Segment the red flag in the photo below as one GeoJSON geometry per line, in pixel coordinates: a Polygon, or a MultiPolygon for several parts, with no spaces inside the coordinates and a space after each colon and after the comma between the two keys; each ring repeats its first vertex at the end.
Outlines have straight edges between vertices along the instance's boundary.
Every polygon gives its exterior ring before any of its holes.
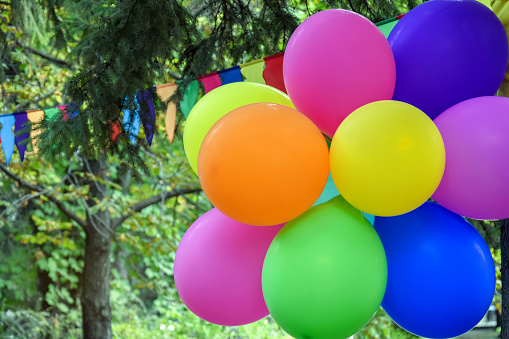
{"type": "Polygon", "coordinates": [[[286,93],[287,93],[284,83],[283,76],[283,59],[284,53],[280,53],[264,58],[265,64],[265,68],[263,72],[263,76],[267,85],[274,87],[286,93]]]}

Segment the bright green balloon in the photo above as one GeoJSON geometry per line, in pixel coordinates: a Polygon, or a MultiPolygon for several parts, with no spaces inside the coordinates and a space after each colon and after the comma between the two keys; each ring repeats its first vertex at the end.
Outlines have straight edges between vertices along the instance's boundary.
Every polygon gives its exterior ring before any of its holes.
{"type": "Polygon", "coordinates": [[[185,124],[183,138],[185,152],[188,160],[194,172],[198,174],[197,165],[199,149],[207,133],[216,122],[222,117],[231,111],[242,106],[254,103],[263,103],[261,102],[281,104],[293,108],[295,108],[287,95],[281,91],[273,87],[256,83],[246,82],[236,82],[221,86],[209,92],[198,101],[189,114],[185,124]]]}
{"type": "Polygon", "coordinates": [[[313,207],[299,217],[287,223],[275,238],[269,248],[263,265],[262,278],[263,293],[268,309],[275,320],[287,333],[296,338],[346,338],[354,334],[367,324],[381,304],[386,289],[387,277],[387,264],[384,248],[375,230],[362,213],[346,202],[343,197],[339,196],[323,204],[313,207]]]}

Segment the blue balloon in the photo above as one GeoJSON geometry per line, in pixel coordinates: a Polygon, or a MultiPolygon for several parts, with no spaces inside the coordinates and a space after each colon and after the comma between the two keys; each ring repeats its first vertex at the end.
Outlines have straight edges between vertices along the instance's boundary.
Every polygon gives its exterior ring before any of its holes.
{"type": "MultiPolygon", "coordinates": [[[[341,195],[340,194],[335,185],[332,178],[331,174],[329,172],[329,176],[325,187],[322,193],[315,203],[311,206],[315,206],[327,202],[331,199],[339,195],[341,195]]],[[[368,220],[373,226],[375,218],[373,215],[372,215],[362,212],[362,213],[368,220]]]]}
{"type": "Polygon", "coordinates": [[[460,216],[435,203],[427,202],[416,210],[403,215],[392,217],[375,217],[375,227],[385,248],[388,264],[388,283],[382,306],[388,315],[399,325],[407,331],[426,338],[450,338],[458,336],[469,331],[483,318],[491,304],[495,289],[495,267],[489,248],[482,237],[473,226],[460,216]]]}
{"type": "Polygon", "coordinates": [[[389,35],[388,40],[394,55],[396,64],[396,84],[393,100],[406,102],[420,109],[433,119],[448,108],[460,102],[474,97],[494,95],[502,82],[508,63],[508,43],[504,28],[497,16],[485,5],[477,1],[436,0],[423,3],[406,14],[396,25],[389,35]]]}

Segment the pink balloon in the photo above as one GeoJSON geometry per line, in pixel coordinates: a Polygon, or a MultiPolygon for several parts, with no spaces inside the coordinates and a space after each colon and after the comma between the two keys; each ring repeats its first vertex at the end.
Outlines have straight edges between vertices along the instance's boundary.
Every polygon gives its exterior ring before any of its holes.
{"type": "Polygon", "coordinates": [[[332,9],[319,12],[306,19],[292,34],[285,52],[283,64],[283,75],[286,88],[291,100],[297,109],[309,118],[326,134],[332,137],[339,125],[351,112],[364,105],[374,101],[391,99],[394,93],[396,78],[395,60],[389,44],[380,30],[368,19],[354,12],[338,9],[332,9]]]}
{"type": "Polygon", "coordinates": [[[439,204],[456,213],[473,219],[494,220],[509,218],[509,98],[492,96],[487,96],[470,99],[457,104],[446,110],[434,120],[443,137],[446,153],[446,162],[444,176],[438,188],[432,197],[439,204]]]}
{"type": "Polygon", "coordinates": [[[269,314],[263,296],[261,282],[261,276],[263,263],[267,250],[273,239],[284,225],[270,226],[254,226],[243,224],[227,217],[215,208],[204,214],[192,224],[183,237],[177,250],[174,265],[174,274],[176,287],[181,298],[187,307],[196,315],[209,322],[225,326],[237,326],[247,324],[259,320],[269,314]]]}

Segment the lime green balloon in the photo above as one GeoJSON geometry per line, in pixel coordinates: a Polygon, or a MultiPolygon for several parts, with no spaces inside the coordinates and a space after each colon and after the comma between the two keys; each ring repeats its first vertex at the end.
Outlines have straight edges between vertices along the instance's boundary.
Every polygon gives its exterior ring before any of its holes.
{"type": "Polygon", "coordinates": [[[268,309],[275,320],[287,333],[296,338],[346,338],[356,333],[368,323],[381,304],[385,292],[387,280],[387,264],[384,248],[375,230],[362,213],[346,202],[342,196],[338,196],[323,204],[313,207],[299,217],[287,223],[274,239],[269,248],[264,262],[262,274],[262,285],[263,293],[268,309]]]}
{"type": "Polygon", "coordinates": [[[199,149],[207,133],[216,122],[222,117],[231,111],[242,106],[254,103],[275,103],[295,108],[287,95],[281,91],[273,87],[256,83],[246,82],[236,82],[221,86],[211,91],[200,99],[190,112],[185,124],[183,138],[186,156],[194,172],[198,174],[197,165],[199,149]]]}

